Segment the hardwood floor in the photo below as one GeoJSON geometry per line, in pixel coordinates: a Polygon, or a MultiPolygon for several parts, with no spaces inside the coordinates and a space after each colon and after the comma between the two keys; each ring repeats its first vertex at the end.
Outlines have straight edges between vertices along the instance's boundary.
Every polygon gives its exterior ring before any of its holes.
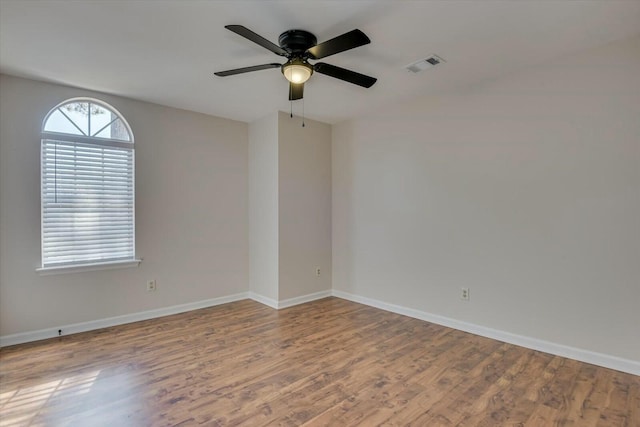
{"type": "Polygon", "coordinates": [[[0,349],[0,426],[6,426],[262,426],[390,425],[403,426],[640,426],[640,377],[510,345],[336,298],[329,298],[278,311],[248,300],[137,323],[0,349]]]}

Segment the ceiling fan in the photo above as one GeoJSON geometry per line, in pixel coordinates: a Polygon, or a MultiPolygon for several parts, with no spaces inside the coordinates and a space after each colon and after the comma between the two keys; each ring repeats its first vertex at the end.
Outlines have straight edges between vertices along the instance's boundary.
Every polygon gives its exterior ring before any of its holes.
{"type": "Polygon", "coordinates": [[[274,68],[281,68],[281,72],[290,83],[289,92],[289,100],[294,101],[303,98],[304,84],[311,76],[315,72],[323,74],[354,84],[367,88],[371,87],[378,79],[330,64],[319,62],[311,64],[307,61],[319,59],[371,43],[370,39],[361,31],[356,29],[319,44],[316,38],[312,33],[302,30],[289,30],[282,33],[279,37],[279,46],[241,25],[227,25],[225,28],[275,53],[288,59],[284,64],[272,63],[216,72],[214,74],[221,77],[274,68]]]}

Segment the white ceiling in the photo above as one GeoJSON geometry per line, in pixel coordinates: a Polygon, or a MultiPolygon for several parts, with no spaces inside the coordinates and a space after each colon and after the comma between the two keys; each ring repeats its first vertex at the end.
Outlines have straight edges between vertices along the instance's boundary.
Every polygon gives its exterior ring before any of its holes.
{"type": "MultiPolygon", "coordinates": [[[[226,24],[241,24],[276,43],[280,33],[288,29],[303,29],[314,33],[321,42],[358,27],[373,41],[369,45],[328,57],[322,61],[377,77],[378,81],[371,89],[365,89],[317,73],[305,86],[305,112],[308,117],[331,123],[360,115],[389,103],[419,95],[436,94],[469,86],[579,51],[640,33],[640,1],[599,0],[593,1],[558,0],[554,1],[310,1],[100,0],[50,0],[46,1],[0,0],[0,72],[79,87],[243,121],[252,121],[276,110],[289,111],[287,82],[277,69],[222,78],[213,76],[214,71],[273,62],[284,62],[282,58],[225,29],[226,24]],[[434,53],[448,61],[437,68],[417,74],[406,73],[403,66],[434,53]]],[[[301,113],[302,106],[300,100],[294,104],[294,112],[301,113]]]]}

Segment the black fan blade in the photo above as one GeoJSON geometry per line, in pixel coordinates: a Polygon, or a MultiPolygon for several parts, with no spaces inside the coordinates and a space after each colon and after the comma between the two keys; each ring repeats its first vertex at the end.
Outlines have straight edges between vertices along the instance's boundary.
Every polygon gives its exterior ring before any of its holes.
{"type": "Polygon", "coordinates": [[[245,27],[241,25],[226,25],[225,28],[275,53],[282,56],[287,56],[287,52],[275,44],[245,27]]]}
{"type": "Polygon", "coordinates": [[[367,88],[371,87],[378,79],[365,75],[347,69],[324,63],[316,63],[314,66],[314,71],[323,74],[367,88]]]}
{"type": "Polygon", "coordinates": [[[247,67],[218,72],[213,73],[217,76],[223,77],[250,72],[268,69],[281,67],[281,64],[277,63],[269,63],[271,64],[266,64],[247,67]]]}
{"type": "Polygon", "coordinates": [[[301,99],[303,98],[304,87],[304,83],[297,84],[291,83],[290,82],[289,96],[289,100],[291,101],[301,99]]]}
{"type": "Polygon", "coordinates": [[[310,48],[305,51],[311,55],[313,59],[319,59],[358,47],[370,43],[370,39],[361,31],[358,28],[349,32],[319,44],[310,48]]]}

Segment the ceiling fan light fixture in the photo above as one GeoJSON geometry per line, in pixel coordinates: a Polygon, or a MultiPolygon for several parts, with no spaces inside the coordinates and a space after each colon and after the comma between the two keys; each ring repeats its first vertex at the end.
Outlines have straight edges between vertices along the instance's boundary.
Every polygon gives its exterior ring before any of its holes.
{"type": "Polygon", "coordinates": [[[311,76],[313,72],[313,67],[309,64],[303,60],[294,58],[286,63],[282,67],[282,72],[286,79],[290,82],[296,84],[301,84],[306,82],[311,76]]]}

